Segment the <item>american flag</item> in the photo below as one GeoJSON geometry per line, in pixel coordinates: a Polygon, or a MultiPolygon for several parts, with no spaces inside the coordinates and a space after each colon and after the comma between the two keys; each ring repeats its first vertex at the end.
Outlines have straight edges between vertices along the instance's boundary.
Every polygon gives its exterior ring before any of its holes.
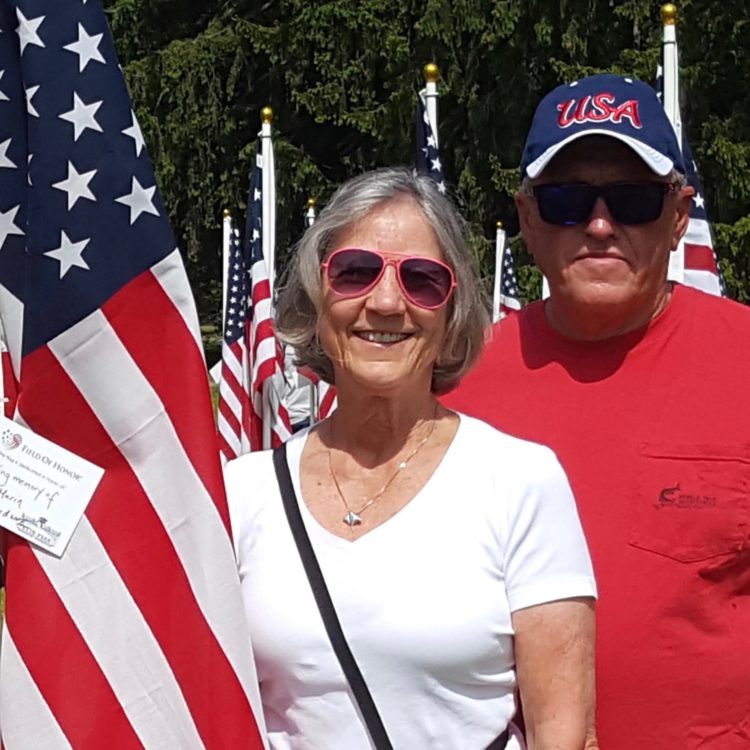
{"type": "MultiPolygon", "coordinates": [[[[684,272],[683,283],[717,296],[726,296],[726,288],[713,245],[711,230],[705,204],[705,196],[703,188],[687,137],[685,128],[681,126],[681,149],[686,168],[687,182],[695,191],[692,203],[687,231],[681,244],[684,255],[684,272]]],[[[664,83],[663,64],[658,64],[655,85],[658,97],[663,98],[664,83]]]]}
{"type": "Polygon", "coordinates": [[[251,173],[243,242],[241,248],[236,240],[230,256],[227,302],[222,353],[222,372],[219,409],[220,417],[219,427],[222,454],[227,461],[243,453],[277,446],[291,435],[289,417],[284,401],[283,356],[274,332],[269,279],[262,246],[263,184],[263,159],[258,141],[255,166],[251,173]]]}
{"type": "Polygon", "coordinates": [[[493,299],[493,321],[497,321],[507,314],[521,309],[521,304],[514,262],[510,247],[507,241],[506,232],[498,225],[496,239],[496,264],[493,299]]]}
{"type": "Polygon", "coordinates": [[[440,192],[445,194],[446,186],[443,170],[438,151],[437,144],[429,118],[425,101],[425,92],[421,91],[418,95],[416,115],[416,170],[418,174],[430,176],[436,183],[440,192]]]}
{"type": "Polygon", "coordinates": [[[249,392],[249,375],[247,367],[247,350],[245,339],[246,314],[250,297],[250,283],[237,230],[231,226],[229,233],[229,244],[226,298],[217,420],[221,452],[224,460],[232,460],[250,449],[247,428],[251,406],[249,392]]]}
{"type": "Polygon", "coordinates": [[[16,418],[44,437],[104,468],[102,479],[62,558],[57,559],[8,533],[6,618],[0,655],[0,725],[4,750],[76,748],[262,748],[252,709],[258,698],[232,546],[208,385],[194,304],[99,0],[0,0],[0,309],[16,371],[20,373],[16,418]]]}

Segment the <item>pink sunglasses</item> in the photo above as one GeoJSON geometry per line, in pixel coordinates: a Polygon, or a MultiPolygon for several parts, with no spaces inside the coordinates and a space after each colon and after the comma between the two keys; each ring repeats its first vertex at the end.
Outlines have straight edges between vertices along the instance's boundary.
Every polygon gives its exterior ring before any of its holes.
{"type": "Polygon", "coordinates": [[[457,284],[452,269],[442,261],[420,256],[388,256],[380,251],[357,248],[341,248],[334,251],[321,265],[331,289],[337,295],[351,298],[365,295],[375,287],[382,277],[388,264],[395,266],[399,286],[410,303],[425,309],[437,309],[448,302],[457,284]]]}

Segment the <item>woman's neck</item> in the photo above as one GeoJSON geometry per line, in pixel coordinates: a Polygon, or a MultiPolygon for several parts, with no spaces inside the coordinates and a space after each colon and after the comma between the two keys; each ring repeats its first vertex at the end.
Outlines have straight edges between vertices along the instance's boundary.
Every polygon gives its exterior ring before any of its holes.
{"type": "Polygon", "coordinates": [[[418,437],[424,430],[426,423],[433,421],[440,413],[440,408],[434,396],[429,392],[417,397],[362,395],[361,391],[349,391],[345,388],[337,391],[337,407],[330,418],[325,436],[321,436],[324,442],[329,443],[328,447],[349,452],[362,466],[375,466],[387,461],[402,450],[412,436],[418,437]]]}

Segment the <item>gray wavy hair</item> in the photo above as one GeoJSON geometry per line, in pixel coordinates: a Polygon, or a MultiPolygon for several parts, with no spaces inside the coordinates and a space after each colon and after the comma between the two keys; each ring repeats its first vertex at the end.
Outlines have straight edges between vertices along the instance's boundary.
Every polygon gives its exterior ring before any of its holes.
{"type": "Polygon", "coordinates": [[[335,383],[332,362],[321,347],[318,336],[318,324],[323,298],[320,264],[334,248],[337,238],[342,232],[367,216],[373,209],[387,202],[406,199],[414,201],[435,233],[446,263],[453,269],[457,284],[449,304],[446,333],[441,351],[433,368],[432,393],[441,394],[454,388],[480,355],[489,321],[488,304],[479,279],[475,260],[467,245],[467,225],[449,199],[439,192],[431,178],[417,175],[404,168],[386,168],[369,172],[351,179],[340,186],[312,226],[308,228],[298,245],[279,295],[276,316],[276,330],[281,341],[295,348],[297,362],[307,366],[328,383],[335,383]]]}

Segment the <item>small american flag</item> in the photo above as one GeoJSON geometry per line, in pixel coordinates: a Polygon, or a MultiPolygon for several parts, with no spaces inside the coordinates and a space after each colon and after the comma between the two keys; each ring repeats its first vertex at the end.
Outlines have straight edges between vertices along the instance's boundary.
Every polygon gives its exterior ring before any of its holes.
{"type": "Polygon", "coordinates": [[[493,298],[493,322],[501,319],[507,314],[521,309],[521,304],[514,262],[510,247],[507,241],[506,232],[498,224],[496,238],[496,263],[493,298]]]}
{"type": "Polygon", "coordinates": [[[429,118],[425,101],[425,94],[423,90],[418,96],[416,115],[416,170],[418,174],[430,176],[436,183],[440,192],[445,194],[446,186],[443,170],[438,151],[437,144],[429,118]]]}
{"type": "Polygon", "coordinates": [[[43,436],[104,468],[104,475],[62,558],[57,559],[8,533],[6,618],[0,654],[0,726],[4,750],[83,748],[179,750],[186,748],[262,748],[252,709],[259,697],[228,529],[229,524],[205,367],[194,304],[99,0],[0,0],[0,311],[20,384],[15,418],[43,436]]]}
{"type": "Polygon", "coordinates": [[[231,226],[229,233],[229,244],[226,299],[217,421],[222,456],[226,460],[230,460],[249,450],[249,440],[247,429],[251,407],[249,391],[249,374],[247,366],[246,329],[248,307],[250,296],[250,280],[237,230],[231,226]]]}
{"type": "Polygon", "coordinates": [[[292,435],[288,413],[282,397],[284,391],[283,368],[283,354],[276,337],[273,324],[271,295],[268,273],[263,253],[262,234],[263,199],[262,184],[263,159],[259,142],[256,151],[256,164],[251,176],[248,198],[243,249],[246,272],[249,276],[249,295],[245,312],[244,326],[250,400],[250,408],[247,413],[247,434],[251,451],[276,447],[292,435]]]}

